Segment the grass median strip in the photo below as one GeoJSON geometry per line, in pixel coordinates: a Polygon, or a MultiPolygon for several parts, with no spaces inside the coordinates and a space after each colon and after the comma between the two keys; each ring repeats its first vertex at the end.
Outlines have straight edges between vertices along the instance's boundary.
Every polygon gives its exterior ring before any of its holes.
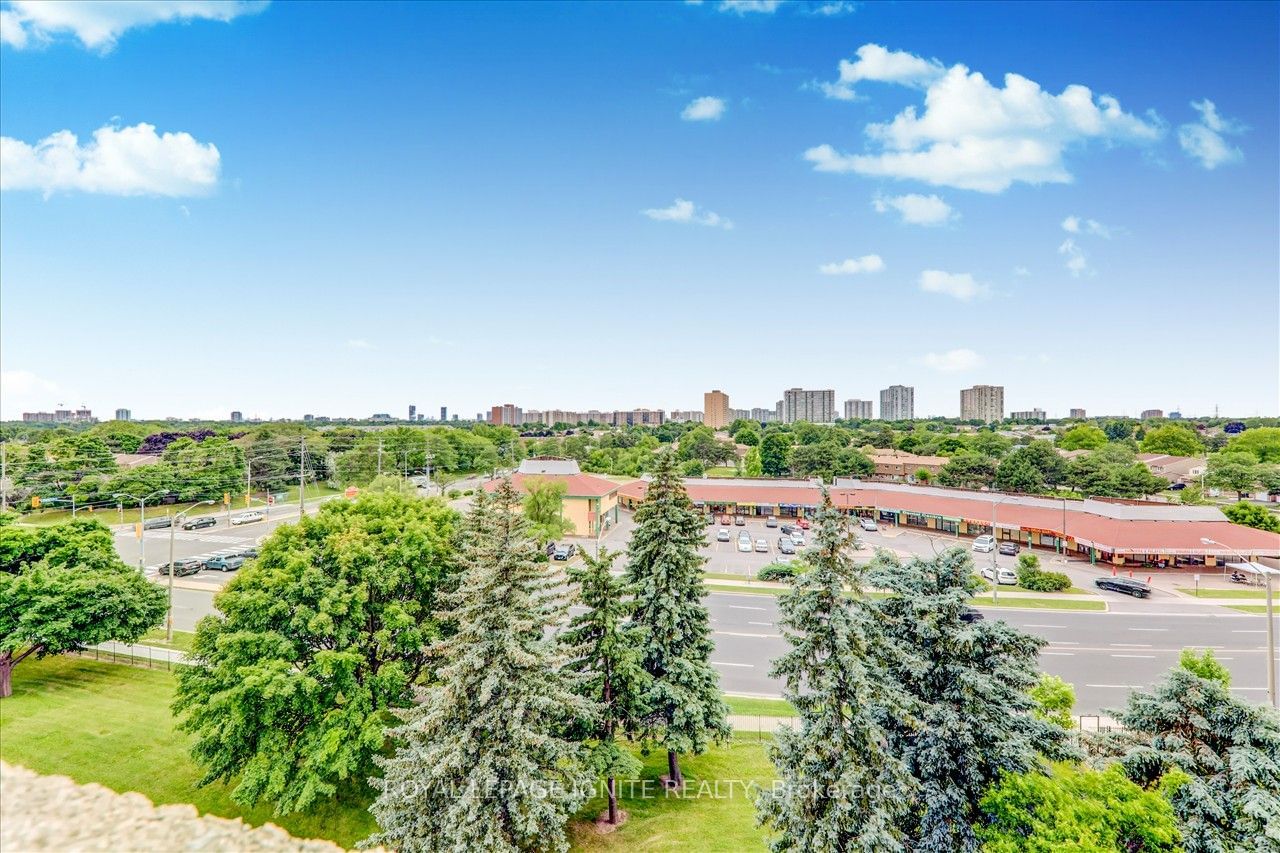
{"type": "Polygon", "coordinates": [[[1225,606],[1238,611],[1251,614],[1261,614],[1265,615],[1267,609],[1265,605],[1223,605],[1225,606]]]}
{"type": "Polygon", "coordinates": [[[1194,587],[1174,587],[1177,591],[1194,597],[1216,599],[1265,599],[1265,590],[1235,589],[1215,589],[1201,588],[1197,591],[1194,587]]]}
{"type": "Polygon", "coordinates": [[[974,597],[969,602],[972,606],[1017,609],[1101,611],[1106,611],[1106,604],[1101,601],[1070,599],[1036,598],[1026,598],[1008,597],[1001,595],[995,603],[988,597],[974,597]]]}

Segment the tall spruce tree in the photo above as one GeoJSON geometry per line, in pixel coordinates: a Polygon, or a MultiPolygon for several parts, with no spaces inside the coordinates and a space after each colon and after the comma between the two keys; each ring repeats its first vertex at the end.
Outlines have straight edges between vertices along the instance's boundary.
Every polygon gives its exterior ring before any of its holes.
{"type": "Polygon", "coordinates": [[[636,593],[633,621],[644,628],[648,637],[641,664],[652,679],[645,702],[649,710],[646,722],[647,734],[668,751],[668,783],[676,787],[684,782],[678,757],[682,753],[701,754],[712,740],[722,740],[732,735],[727,720],[728,710],[720,693],[718,675],[708,660],[713,649],[707,609],[702,601],[705,595],[700,548],[705,544],[702,515],[694,509],[678,473],[674,455],[669,449],[658,455],[645,498],[635,512],[635,527],[629,544],[627,580],[636,593]]]}
{"type": "Polygon", "coordinates": [[[529,536],[519,497],[507,479],[489,496],[479,493],[461,536],[463,573],[458,589],[444,598],[449,611],[444,616],[456,631],[432,649],[443,663],[436,673],[440,683],[420,692],[418,705],[401,713],[403,724],[389,733],[401,743],[392,757],[379,759],[385,777],[370,781],[381,792],[370,809],[382,830],[369,841],[405,851],[567,851],[566,822],[588,795],[591,781],[583,766],[581,745],[564,734],[575,721],[592,715],[594,708],[574,691],[575,677],[563,670],[556,643],[548,631],[565,614],[565,604],[529,536]]]}
{"type": "Polygon", "coordinates": [[[633,605],[626,582],[611,575],[611,567],[618,553],[605,550],[595,557],[583,553],[583,566],[568,568],[569,577],[577,586],[577,601],[585,610],[572,619],[569,630],[562,635],[562,641],[570,650],[571,658],[566,667],[582,676],[578,692],[599,707],[596,716],[582,728],[583,739],[590,743],[587,764],[597,775],[605,778],[608,801],[608,823],[619,823],[616,777],[636,776],[643,766],[620,742],[619,736],[637,731],[643,715],[643,699],[649,685],[649,677],[639,662],[645,634],[641,627],[628,622],[633,605]]]}
{"type": "Polygon", "coordinates": [[[1110,712],[1124,728],[1120,731],[1101,736],[1092,745],[1097,753],[1119,757],[1128,778],[1146,787],[1157,785],[1166,793],[1181,824],[1185,849],[1190,853],[1216,853],[1220,851],[1280,851],[1280,716],[1271,708],[1252,704],[1230,693],[1226,671],[1207,654],[1202,658],[1185,656],[1152,691],[1133,691],[1124,710],[1110,712]]]}
{"type": "Polygon", "coordinates": [[[1029,694],[1039,681],[1037,658],[1044,641],[996,620],[966,622],[967,602],[978,584],[968,551],[954,547],[931,559],[914,558],[904,565],[888,552],[879,553],[868,575],[869,582],[895,594],[872,604],[881,620],[889,647],[884,660],[890,676],[910,698],[914,719],[901,719],[889,712],[881,720],[889,733],[888,752],[903,761],[918,788],[918,798],[899,824],[912,851],[976,851],[981,845],[971,825],[980,812],[980,798],[1002,773],[1024,773],[1038,766],[1040,753],[1054,759],[1070,757],[1064,730],[1036,716],[1037,706],[1029,694]]]}
{"type": "Polygon", "coordinates": [[[773,851],[887,851],[904,849],[898,824],[910,805],[911,779],[902,762],[887,750],[887,735],[880,719],[891,714],[909,721],[906,699],[886,677],[878,660],[879,629],[865,605],[850,598],[846,587],[857,596],[861,580],[859,567],[852,561],[853,538],[846,519],[833,508],[827,494],[818,513],[814,546],[804,557],[808,567],[779,599],[780,625],[791,649],[775,661],[771,676],[785,679],[785,697],[798,709],[800,728],[778,731],[770,754],[782,784],[763,792],[758,801],[759,821],[776,832],[771,844],[773,851]]]}

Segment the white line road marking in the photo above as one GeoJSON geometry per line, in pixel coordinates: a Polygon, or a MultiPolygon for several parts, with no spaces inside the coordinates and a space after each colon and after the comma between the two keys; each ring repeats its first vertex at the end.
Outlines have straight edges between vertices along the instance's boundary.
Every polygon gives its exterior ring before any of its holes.
{"type": "Polygon", "coordinates": [[[749,621],[748,624],[751,625],[765,627],[773,627],[773,623],[769,622],[759,622],[749,621]]]}
{"type": "Polygon", "coordinates": [[[1264,691],[1268,689],[1265,687],[1232,687],[1229,689],[1236,691],[1264,691]]]}
{"type": "Polygon", "coordinates": [[[1055,640],[1050,643],[1052,645],[1079,645],[1079,641],[1069,641],[1055,640]]]}
{"type": "Polygon", "coordinates": [[[1231,633],[1265,633],[1265,629],[1234,629],[1231,633]]]}
{"type": "Polygon", "coordinates": [[[765,611],[767,608],[750,606],[732,605],[727,605],[731,609],[747,610],[756,611],[765,611]]]}
{"type": "Polygon", "coordinates": [[[1033,628],[1064,628],[1067,626],[1060,625],[1038,624],[1028,623],[1022,627],[1033,628]]]}
{"type": "Polygon", "coordinates": [[[1132,689],[1143,689],[1143,685],[1104,684],[1086,684],[1085,687],[1098,688],[1109,688],[1132,689]]]}
{"type": "Polygon", "coordinates": [[[1149,628],[1135,627],[1131,627],[1127,630],[1133,631],[1148,632],[1165,632],[1169,630],[1168,628],[1149,628]]]}
{"type": "Polygon", "coordinates": [[[754,664],[735,663],[716,661],[711,661],[711,665],[718,666],[734,667],[745,668],[754,668],[754,664]]]}
{"type": "Polygon", "coordinates": [[[1040,653],[1041,655],[1060,656],[1073,656],[1076,654],[1073,652],[1042,651],[1040,653]]]}
{"type": "Polygon", "coordinates": [[[744,638],[781,638],[781,635],[775,634],[753,633],[749,633],[722,631],[712,632],[719,636],[726,636],[744,638]]]}
{"type": "Polygon", "coordinates": [[[1111,657],[1116,658],[1133,658],[1154,659],[1154,655],[1123,654],[1122,654],[1112,654],[1111,657]]]}
{"type": "Polygon", "coordinates": [[[1109,645],[1112,647],[1135,648],[1151,648],[1151,644],[1139,644],[1117,643],[1113,643],[1109,645]]]}

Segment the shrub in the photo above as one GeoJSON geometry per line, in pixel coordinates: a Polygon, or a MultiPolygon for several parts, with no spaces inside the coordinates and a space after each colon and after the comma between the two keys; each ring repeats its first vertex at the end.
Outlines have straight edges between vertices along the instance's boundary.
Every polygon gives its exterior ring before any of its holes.
{"type": "Polygon", "coordinates": [[[757,574],[757,579],[763,581],[777,581],[786,582],[795,578],[798,573],[798,569],[795,563],[773,563],[759,570],[757,574]]]}
{"type": "Polygon", "coordinates": [[[462,496],[462,492],[456,489],[452,489],[447,492],[448,499],[456,499],[462,496]]]}
{"type": "Polygon", "coordinates": [[[470,489],[468,489],[463,492],[463,496],[472,496],[474,492],[474,490],[470,489]]]}
{"type": "Polygon", "coordinates": [[[1070,577],[1060,572],[1044,571],[1019,566],[1018,571],[1019,584],[1029,590],[1045,592],[1061,592],[1071,587],[1070,577]]]}

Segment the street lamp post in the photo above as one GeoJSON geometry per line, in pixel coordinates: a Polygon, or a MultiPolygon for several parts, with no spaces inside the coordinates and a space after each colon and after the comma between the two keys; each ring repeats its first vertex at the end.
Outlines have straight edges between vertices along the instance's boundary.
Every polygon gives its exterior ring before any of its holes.
{"type": "Polygon", "coordinates": [[[70,499],[60,498],[51,498],[45,499],[41,502],[47,504],[58,503],[69,503],[71,508],[72,516],[73,521],[76,517],[76,503],[73,495],[70,499]]]}
{"type": "MultiPolygon", "coordinates": [[[[1271,575],[1276,571],[1266,566],[1260,566],[1265,581],[1266,597],[1266,612],[1267,656],[1266,660],[1268,697],[1273,708],[1277,708],[1277,688],[1275,664],[1276,648],[1271,575]]],[[[1243,562],[1252,566],[1254,561],[1248,559],[1231,547],[1212,539],[1202,537],[1201,542],[1207,545],[1211,544],[1226,548],[1240,558],[1243,562]]]]}
{"type": "Polygon", "coordinates": [[[163,495],[168,493],[161,491],[157,491],[140,498],[127,493],[115,493],[111,496],[117,499],[128,498],[138,502],[140,507],[139,534],[139,571],[145,571],[145,501],[157,495],[163,495]]]}
{"type": "Polygon", "coordinates": [[[997,560],[999,541],[996,527],[997,521],[997,506],[1013,496],[1006,496],[1000,500],[992,502],[992,529],[991,574],[993,606],[998,604],[998,596],[999,578],[997,560]]]}
{"type": "Polygon", "coordinates": [[[205,500],[194,504],[185,510],[174,515],[170,524],[169,547],[168,580],[168,608],[166,622],[166,641],[172,644],[173,634],[173,589],[175,569],[174,564],[174,552],[175,528],[186,515],[197,506],[216,504],[215,500],[205,500]]]}

